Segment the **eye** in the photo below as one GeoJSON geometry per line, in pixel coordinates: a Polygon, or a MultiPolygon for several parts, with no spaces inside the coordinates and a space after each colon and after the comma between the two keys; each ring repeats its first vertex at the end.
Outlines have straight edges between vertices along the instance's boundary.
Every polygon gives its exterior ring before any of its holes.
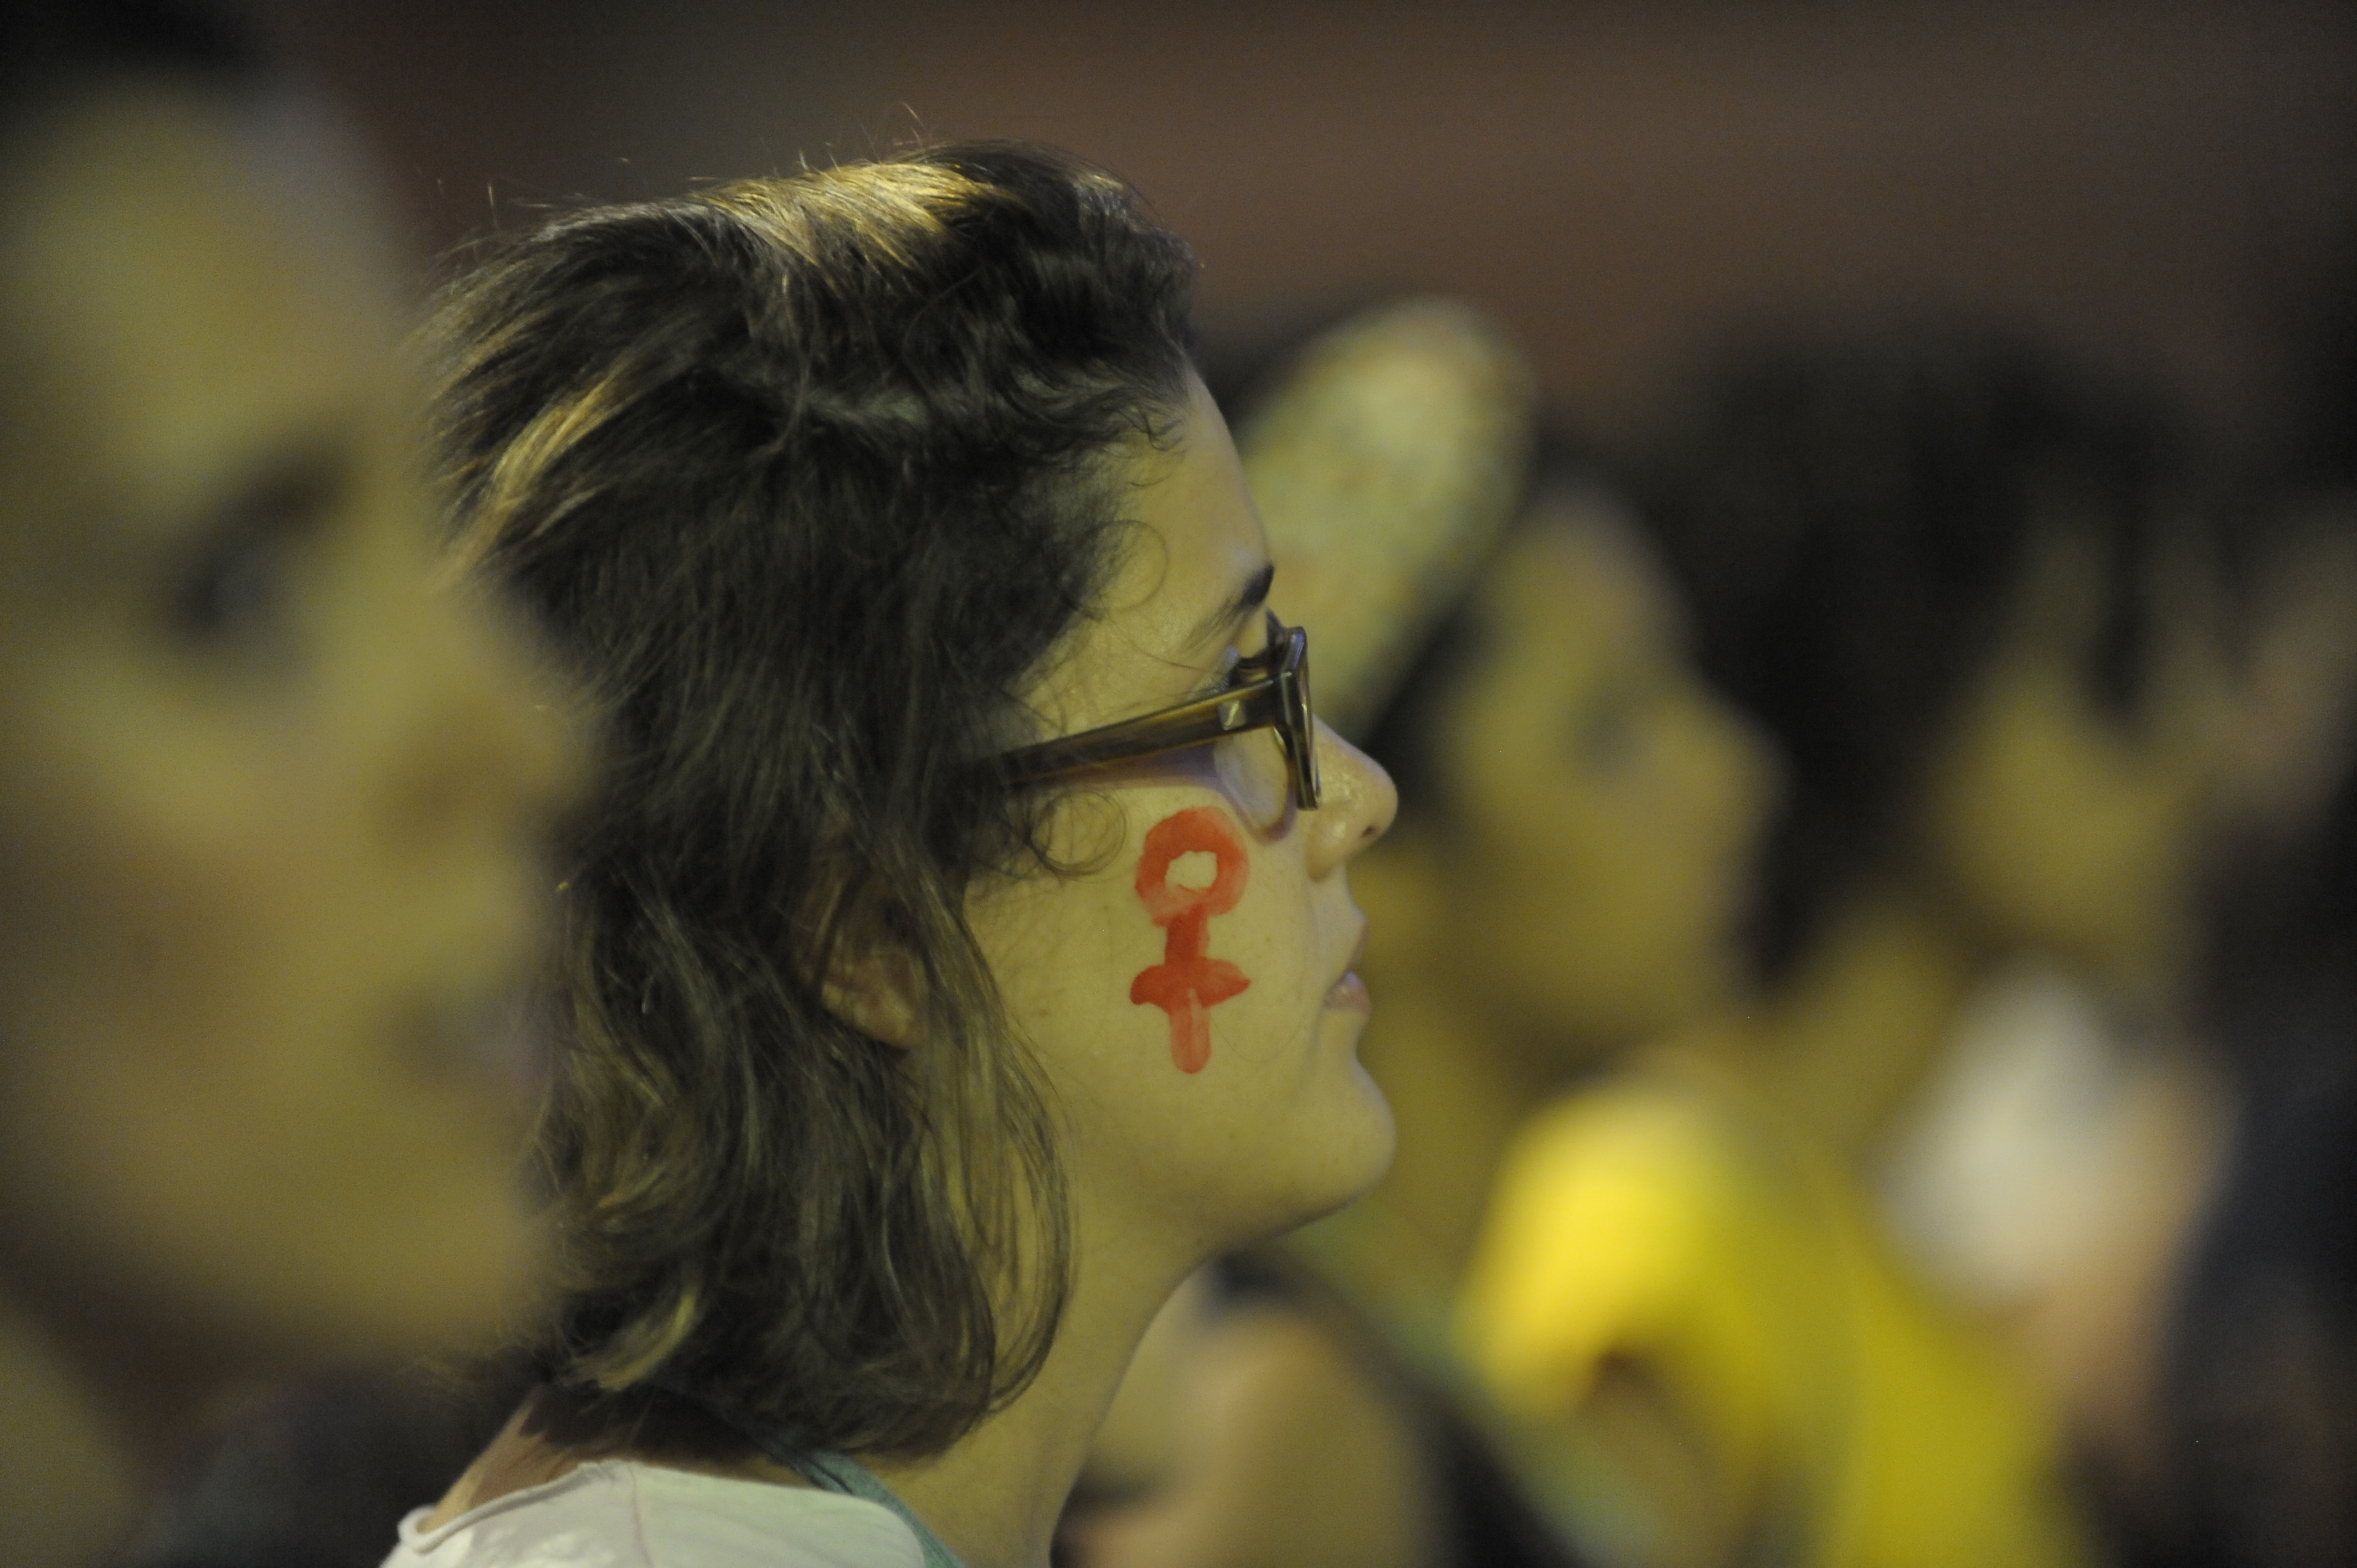
{"type": "Polygon", "coordinates": [[[256,639],[281,618],[290,594],[288,564],[278,538],[241,534],[210,548],[188,574],[177,595],[173,616],[176,632],[186,640],[199,647],[256,639]]]}
{"type": "Polygon", "coordinates": [[[170,585],[167,616],[173,636],[197,651],[259,650],[293,636],[301,561],[343,490],[340,471],[334,464],[313,459],[281,466],[249,483],[199,530],[199,540],[170,585]]]}
{"type": "Polygon", "coordinates": [[[1249,682],[1253,676],[1252,660],[1232,646],[1223,652],[1219,668],[1208,678],[1199,693],[1203,696],[1218,695],[1234,690],[1249,682]]]}

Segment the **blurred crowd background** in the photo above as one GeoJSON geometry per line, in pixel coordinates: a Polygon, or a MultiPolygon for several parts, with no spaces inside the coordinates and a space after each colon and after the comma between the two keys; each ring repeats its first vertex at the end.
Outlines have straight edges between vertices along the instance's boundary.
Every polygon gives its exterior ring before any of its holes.
{"type": "MultiPolygon", "coordinates": [[[[2294,3],[1229,5],[278,4],[264,15],[366,145],[424,289],[468,239],[580,200],[627,199],[932,135],[1010,135],[1065,145],[1132,177],[1202,257],[1203,365],[1231,413],[1340,723],[1399,779],[1401,826],[1353,879],[1375,925],[1366,1058],[1399,1113],[1400,1165],[1366,1205],[1190,1283],[1150,1339],[1066,1532],[1072,1563],[2327,1564],[2357,1549],[2357,12],[2294,3]],[[1318,618],[1333,555],[1378,535],[1397,548],[1350,565],[1407,607],[1370,629],[1318,618]]],[[[224,1441],[143,1549],[151,1562],[360,1562],[479,1442],[500,1400],[353,1377],[263,1407],[224,1441]]]]}
{"type": "Polygon", "coordinates": [[[1922,295],[1993,310],[2061,344],[2161,376],[2222,435],[2269,444],[2303,408],[2310,359],[2332,319],[2351,220],[2352,23],[2330,5],[1994,3],[1517,5],[1193,5],[1138,8],[1049,5],[540,4],[283,5],[285,29],[371,136],[423,256],[542,202],[663,195],[693,180],[857,154],[909,134],[1027,136],[1082,150],[1136,181],[1205,260],[1201,318],[1213,343],[1283,331],[1313,306],[1414,287],[1459,295],[1492,313],[1532,355],[1550,406],[1584,430],[1622,435],[1716,332],[1763,311],[1922,295]]]}

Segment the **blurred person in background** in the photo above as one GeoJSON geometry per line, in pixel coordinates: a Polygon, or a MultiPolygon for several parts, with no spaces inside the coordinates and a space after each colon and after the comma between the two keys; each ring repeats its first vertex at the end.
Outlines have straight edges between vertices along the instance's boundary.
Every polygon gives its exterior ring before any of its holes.
{"type": "Polygon", "coordinates": [[[2304,834],[2229,910],[2237,961],[2222,977],[2210,1027],[2234,1090],[2232,1133],[2169,1292],[2169,1323],[2152,1377],[2145,1463],[2119,1479],[2111,1498],[2125,1563],[2139,1568],[2319,1568],[2357,1560],[2357,1230],[2351,1196],[2357,1188],[2357,774],[2347,775],[2317,832],[2304,834]]]}
{"type": "Polygon", "coordinates": [[[1834,1149],[1862,1155],[1942,1048],[1958,1001],[1994,962],[2028,950],[2051,955],[2149,1016],[2169,1013],[2195,958],[2194,872],[2225,714],[2217,583],[2177,467],[2177,433],[2138,396],[2082,378],[2039,349],[1975,326],[1925,322],[1770,345],[1737,359],[1653,463],[1652,516],[1695,601],[1706,668],[1792,758],[1793,790],[1770,835],[1757,944],[1776,1013],[1810,1012],[1772,1051],[1781,1099],[1834,1149]],[[1880,1016],[1862,1009],[1886,998],[1903,1013],[1880,1016]]]}
{"type": "Polygon", "coordinates": [[[1447,504],[1418,519],[1400,500],[1431,469],[1479,471],[1520,450],[1465,408],[1518,405],[1500,383],[1500,348],[1422,303],[1371,313],[1309,345],[1243,442],[1283,570],[1314,592],[1325,554],[1349,562],[1355,594],[1415,602],[1381,647],[1337,658],[1349,682],[1333,704],[1368,725],[1369,745],[1401,782],[1401,822],[1354,877],[1372,926],[1363,971],[1381,1003],[1363,1048],[1400,1125],[1394,1172],[1358,1206],[1303,1233],[1291,1261],[1240,1260],[1199,1283],[1156,1328],[1100,1448],[1102,1496],[1072,1522],[1071,1560],[1095,1568],[1135,1565],[1533,1563],[1570,1560],[1535,1501],[1555,1503],[1556,1476],[1498,1464],[1449,1344],[1449,1318],[1501,1155],[1520,1122],[1601,1063],[1733,999],[1745,976],[1739,929],[1753,855],[1775,797],[1775,766],[1763,745],[1694,671],[1676,595],[1630,518],[1567,454],[1549,455],[1525,499],[1471,484],[1435,487],[1447,504]],[[1463,338],[1453,383],[1414,401],[1390,389],[1404,379],[1443,380],[1422,362],[1434,332],[1463,338]],[[1387,395],[1417,410],[1404,419],[1375,404],[1387,395]]]}
{"type": "Polygon", "coordinates": [[[514,1167],[536,1055],[517,996],[531,976],[546,890],[541,840],[578,766],[519,639],[479,600],[428,591],[436,518],[417,480],[390,263],[332,140],[232,34],[201,13],[163,4],[80,2],[0,10],[0,1555],[18,1565],[83,1562],[119,1540],[139,1504],[234,1390],[313,1363],[404,1356],[490,1337],[532,1301],[541,1249],[514,1167]]]}
{"type": "Polygon", "coordinates": [[[2323,1568],[2357,1560],[2357,346],[2344,317],[2338,334],[2325,333],[2313,423],[2282,478],[2249,504],[2257,556],[2247,594],[2262,614],[2249,662],[2260,720],[2249,748],[2268,759],[2211,918],[2214,944],[2202,1023],[2233,1087],[2231,1131],[2191,1238],[2170,1281],[2170,1319],[2157,1370],[2147,1463],[2113,1489],[2120,1562],[2135,1568],[2323,1568]]]}
{"type": "Polygon", "coordinates": [[[1391,821],[1390,782],[1310,713],[1305,634],[1275,621],[1268,549],[1222,415],[1190,365],[1194,258],[1118,178],[1040,148],[995,143],[941,145],[643,205],[573,212],[500,247],[447,292],[434,319],[439,424],[466,558],[542,611],[609,718],[616,764],[566,891],[565,1054],[543,1138],[560,1218],[562,1316],[537,1347],[547,1380],[445,1498],[404,1522],[392,1563],[955,1563],[1034,1568],[1136,1341],[1178,1282],[1211,1255],[1280,1232],[1357,1197],[1391,1157],[1391,1116],[1355,1054],[1365,1009],[1349,867],[1391,821]]]}
{"type": "MultiPolygon", "coordinates": [[[[2133,1346],[2156,1343],[2158,1280],[2216,1155],[2222,1100],[2182,1020],[2199,975],[2201,869],[2232,724],[2217,578],[2157,414],[1998,335],[1968,326],[1920,324],[1770,345],[1727,370],[1655,463],[1651,514],[1694,597],[1704,665],[1791,758],[1792,795],[1770,839],[1760,929],[1763,996],[1549,1116],[1515,1154],[1463,1326],[1495,1393],[1525,1421],[1587,1446],[1620,1481],[1631,1561],[1867,1563],[2075,1562],[2090,1550],[2064,1492],[2070,1458],[2045,1401],[2067,1402],[2083,1428],[2141,1406],[2133,1346]],[[2088,1050],[2136,1069],[2115,1106],[2141,1206],[2077,1234],[2076,1266],[1980,1332],[1889,1246],[1864,1180],[1944,1064],[1979,989],[2029,954],[2062,971],[2104,1031],[2088,1050]]],[[[2071,1211],[2083,1194],[2067,1180],[2033,1195],[2010,1182],[2000,1233],[2018,1238],[2071,1211]]],[[[2041,1068],[2046,1036],[2017,1029],[2009,1059],[2041,1068]]],[[[1929,1207],[1987,1210],[1970,1181],[1929,1207]]]]}

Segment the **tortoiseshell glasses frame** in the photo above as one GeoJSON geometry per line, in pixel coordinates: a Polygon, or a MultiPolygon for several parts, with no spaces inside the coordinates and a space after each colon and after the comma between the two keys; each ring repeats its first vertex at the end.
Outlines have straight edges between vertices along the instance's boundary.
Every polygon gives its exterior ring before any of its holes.
{"type": "Polygon", "coordinates": [[[1146,715],[1021,747],[998,759],[1011,782],[1028,785],[1084,774],[1262,728],[1272,728],[1286,760],[1293,802],[1301,811],[1317,810],[1321,796],[1304,629],[1284,627],[1273,613],[1267,613],[1267,645],[1263,652],[1240,661],[1230,673],[1230,683],[1219,692],[1146,715]]]}

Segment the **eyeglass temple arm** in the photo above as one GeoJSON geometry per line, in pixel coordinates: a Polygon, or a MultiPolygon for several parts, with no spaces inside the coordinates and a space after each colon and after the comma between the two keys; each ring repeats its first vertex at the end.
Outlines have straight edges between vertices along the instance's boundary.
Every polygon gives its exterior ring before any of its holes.
{"type": "Polygon", "coordinates": [[[1236,691],[1222,693],[1146,718],[1126,721],[1028,746],[1008,755],[1003,762],[1011,783],[1028,783],[1151,757],[1275,722],[1281,695],[1274,677],[1236,691]]]}

